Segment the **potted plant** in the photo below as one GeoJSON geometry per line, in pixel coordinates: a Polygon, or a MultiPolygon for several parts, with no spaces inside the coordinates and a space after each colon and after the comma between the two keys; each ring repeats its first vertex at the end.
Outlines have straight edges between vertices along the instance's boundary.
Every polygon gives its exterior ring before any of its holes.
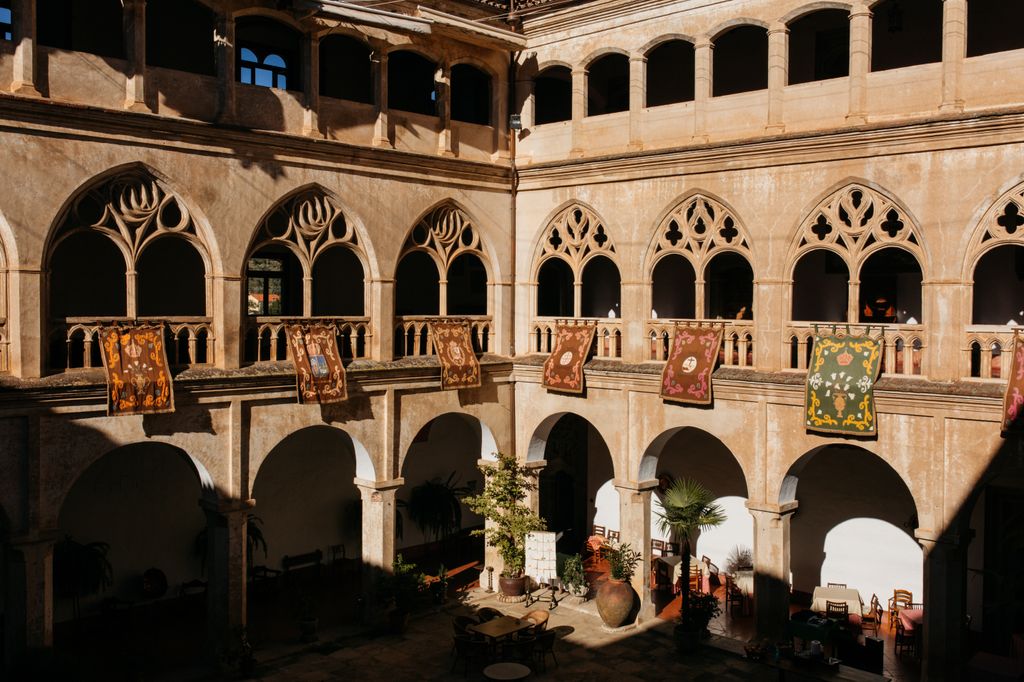
{"type": "Polygon", "coordinates": [[[579,553],[567,558],[564,563],[562,569],[561,579],[564,589],[572,595],[581,599],[585,599],[589,592],[589,585],[586,580],[582,559],[579,553]]]}
{"type": "Polygon", "coordinates": [[[634,574],[637,564],[642,558],[641,553],[633,549],[628,542],[610,548],[606,554],[610,567],[610,578],[602,584],[597,593],[596,603],[599,614],[606,625],[615,628],[623,626],[633,611],[636,601],[636,594],[629,582],[634,574]]]}
{"type": "Polygon", "coordinates": [[[403,632],[408,622],[408,617],[414,606],[424,582],[424,575],[417,571],[416,564],[404,560],[403,556],[399,554],[394,561],[391,574],[385,573],[381,574],[378,584],[378,598],[380,603],[391,608],[388,616],[389,626],[392,631],[398,633],[403,632]]]}
{"type": "Polygon", "coordinates": [[[444,605],[448,599],[448,573],[444,564],[440,564],[438,571],[438,575],[434,581],[430,583],[430,591],[435,604],[444,605]]]}
{"type": "Polygon", "coordinates": [[[524,503],[527,493],[537,487],[530,479],[528,470],[519,464],[514,456],[499,453],[497,463],[489,463],[479,466],[486,480],[482,493],[465,499],[468,507],[491,523],[488,528],[472,531],[477,535],[483,535],[489,544],[496,548],[504,564],[499,583],[502,594],[508,597],[522,597],[526,592],[525,563],[525,539],[529,532],[545,530],[546,526],[543,520],[524,503]]]}
{"type": "Polygon", "coordinates": [[[436,477],[412,488],[408,501],[405,505],[410,520],[414,522],[424,536],[432,536],[435,541],[443,541],[462,528],[462,499],[476,490],[474,483],[458,486],[456,472],[452,472],[445,482],[436,477]]]}
{"type": "Polygon", "coordinates": [[[735,545],[728,555],[725,564],[726,572],[731,575],[735,575],[739,571],[752,569],[753,565],[752,553],[751,549],[742,545],[735,545]]]}
{"type": "MultiPolygon", "coordinates": [[[[665,532],[674,534],[682,539],[683,566],[687,568],[692,555],[691,538],[698,530],[705,530],[721,525],[726,519],[724,512],[715,501],[716,497],[711,491],[695,480],[687,478],[681,478],[673,482],[666,490],[661,500],[663,511],[659,512],[661,529],[665,532]]],[[[693,647],[707,626],[702,614],[695,614],[695,618],[689,615],[691,596],[701,594],[695,591],[691,592],[687,587],[682,590],[681,619],[680,626],[676,628],[677,637],[684,637],[692,641],[693,647]]],[[[688,570],[683,570],[684,580],[688,581],[688,570]]],[[[712,594],[708,596],[717,604],[717,599],[712,594]]]]}
{"type": "Polygon", "coordinates": [[[675,630],[677,646],[681,653],[691,652],[697,648],[700,640],[708,637],[708,625],[712,619],[721,614],[720,604],[716,596],[710,593],[703,593],[695,590],[689,592],[688,608],[685,614],[681,613],[681,621],[675,630]]]}

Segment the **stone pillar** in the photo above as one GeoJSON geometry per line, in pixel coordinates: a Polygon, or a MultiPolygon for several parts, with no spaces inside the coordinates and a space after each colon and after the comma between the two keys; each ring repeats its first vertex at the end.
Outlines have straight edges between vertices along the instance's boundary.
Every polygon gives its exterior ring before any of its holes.
{"type": "Polygon", "coordinates": [[[961,111],[965,108],[961,92],[961,78],[964,60],[966,56],[967,0],[944,0],[943,4],[942,87],[942,101],[939,110],[948,111],[961,111]]]}
{"type": "Polygon", "coordinates": [[[622,304],[620,313],[622,326],[622,358],[624,362],[633,363],[641,363],[648,359],[649,346],[645,337],[645,321],[650,311],[644,309],[647,302],[647,294],[651,287],[643,282],[621,282],[620,287],[622,304]]]}
{"type": "Polygon", "coordinates": [[[707,123],[707,107],[712,94],[713,75],[712,70],[713,46],[708,36],[702,36],[697,39],[695,46],[695,77],[694,108],[694,121],[693,142],[708,142],[707,123]]]}
{"type": "Polygon", "coordinates": [[[54,614],[53,589],[53,555],[56,532],[36,534],[30,537],[12,539],[10,546],[13,551],[10,580],[13,588],[12,593],[18,597],[9,607],[9,625],[12,631],[5,633],[6,641],[14,646],[10,654],[17,655],[22,652],[30,652],[53,647],[53,618],[54,614]]]}
{"type": "Polygon", "coordinates": [[[511,150],[509,130],[509,99],[507,95],[509,86],[507,75],[498,78],[492,91],[492,109],[491,124],[493,128],[493,139],[494,159],[511,159],[511,150]]]}
{"type": "Polygon", "coordinates": [[[763,371],[777,371],[788,367],[789,351],[785,336],[786,322],[791,318],[791,309],[786,309],[787,292],[792,288],[792,282],[787,280],[768,280],[758,279],[754,283],[754,366],[763,371]]]}
{"type": "Polygon", "coordinates": [[[245,341],[243,325],[245,314],[235,302],[243,299],[243,286],[244,278],[235,276],[214,276],[212,284],[214,304],[207,309],[216,313],[214,317],[214,332],[215,336],[213,352],[216,366],[226,368],[238,368],[243,360],[245,341]]]}
{"type": "Polygon", "coordinates": [[[11,87],[11,92],[21,95],[30,96],[40,96],[36,83],[36,21],[37,5],[36,0],[13,0],[11,5],[12,17],[12,34],[15,44],[15,49],[13,61],[13,77],[11,87]]]}
{"type": "Polygon", "coordinates": [[[302,280],[302,313],[303,317],[311,317],[313,313],[313,282],[311,270],[305,273],[302,280]]]}
{"type": "Polygon", "coordinates": [[[758,635],[776,639],[782,635],[789,616],[790,586],[790,522],[792,514],[797,509],[798,503],[794,501],[780,505],[765,503],[748,502],[747,507],[754,519],[754,541],[753,552],[754,574],[754,611],[756,631],[758,635]]]}
{"type": "Polygon", "coordinates": [[[695,282],[695,310],[694,314],[696,319],[704,319],[706,316],[705,304],[706,298],[705,291],[706,281],[702,278],[704,273],[698,273],[695,282]]]}
{"type": "Polygon", "coordinates": [[[376,577],[383,571],[392,571],[395,556],[395,509],[397,489],[404,484],[404,479],[398,478],[388,481],[367,481],[358,478],[354,481],[360,492],[362,503],[362,578],[364,595],[374,595],[376,577]]]}
{"type": "Polygon", "coordinates": [[[256,501],[250,500],[217,503],[205,500],[200,503],[207,517],[207,564],[208,576],[207,599],[207,644],[212,654],[231,645],[238,637],[240,628],[245,627],[247,622],[247,565],[247,519],[256,501]]]}
{"type": "Polygon", "coordinates": [[[442,156],[455,156],[453,143],[451,113],[451,65],[446,61],[438,65],[435,75],[435,85],[437,96],[438,115],[440,126],[438,144],[438,154],[442,156]]]}
{"type": "Polygon", "coordinates": [[[655,607],[651,593],[650,579],[652,562],[650,521],[651,517],[651,492],[658,487],[657,479],[638,483],[630,481],[615,481],[614,484],[619,494],[620,508],[620,536],[621,542],[630,544],[633,549],[639,551],[643,557],[635,572],[631,584],[640,597],[639,623],[655,617],[655,607]]]}
{"type": "Polygon", "coordinates": [[[872,13],[866,4],[859,2],[852,7],[850,15],[849,94],[849,108],[846,120],[852,123],[864,123],[867,119],[867,75],[870,71],[871,59],[872,13]]]}
{"type": "Polygon", "coordinates": [[[587,73],[585,68],[578,66],[573,68],[571,73],[572,115],[572,127],[570,157],[577,158],[582,157],[584,153],[582,142],[582,123],[586,115],[587,73]]]}
{"type": "Polygon", "coordinates": [[[642,119],[646,98],[646,57],[641,54],[631,54],[629,58],[630,81],[629,98],[629,149],[634,150],[641,150],[643,146],[643,138],[642,119]]]}
{"type": "Polygon", "coordinates": [[[766,131],[777,133],[784,131],[784,113],[783,92],[788,80],[788,43],[789,31],[787,26],[783,24],[775,24],[768,31],[768,80],[769,98],[766,131]]]}
{"type": "Polygon", "coordinates": [[[373,339],[370,345],[369,352],[372,359],[384,362],[392,360],[394,356],[394,328],[395,324],[394,305],[394,294],[395,284],[394,280],[374,280],[369,284],[372,294],[368,310],[373,331],[373,339]]]}
{"type": "Polygon", "coordinates": [[[123,9],[123,27],[125,48],[128,70],[126,81],[126,95],[124,106],[126,110],[149,112],[150,110],[146,102],[145,82],[146,70],[146,10],[145,0],[126,0],[123,9]]]}
{"type": "Polygon", "coordinates": [[[383,46],[379,46],[374,49],[371,59],[371,68],[374,87],[374,99],[376,111],[373,139],[373,146],[380,147],[392,147],[389,131],[388,114],[388,54],[384,51],[383,46]]]}
{"type": "Polygon", "coordinates": [[[23,378],[33,378],[42,376],[47,361],[42,354],[42,348],[47,346],[41,341],[47,329],[43,312],[42,289],[43,275],[39,270],[23,269],[12,269],[7,272],[9,301],[8,316],[8,327],[10,342],[10,372],[16,376],[23,378]]]}
{"type": "Polygon", "coordinates": [[[235,85],[237,77],[235,46],[235,24],[234,17],[227,13],[217,14],[214,38],[216,70],[218,82],[218,104],[217,121],[221,123],[232,123],[235,117],[235,85]]]}
{"type": "Polygon", "coordinates": [[[860,314],[860,283],[857,274],[851,271],[848,286],[848,307],[846,321],[851,324],[859,322],[860,314]]]}
{"type": "MultiPolygon", "coordinates": [[[[954,381],[969,375],[969,358],[965,361],[964,347],[965,343],[964,328],[959,325],[935,324],[942,319],[969,319],[971,312],[970,287],[959,282],[925,281],[922,285],[922,315],[926,324],[927,336],[923,341],[925,345],[922,372],[934,381],[954,381]],[[950,360],[957,357],[956,363],[950,360]]],[[[905,364],[910,356],[905,354],[905,364]]]]}
{"type": "Polygon", "coordinates": [[[946,535],[918,528],[914,535],[924,549],[924,587],[923,662],[921,680],[962,680],[961,667],[967,653],[965,644],[966,612],[966,591],[967,569],[965,539],[959,533],[947,531],[946,535]]]}
{"type": "Polygon", "coordinates": [[[320,92],[320,67],[319,63],[320,51],[320,35],[306,34],[303,39],[303,62],[302,67],[304,99],[303,126],[302,134],[309,137],[320,138],[325,137],[320,129],[319,120],[320,92]]]}

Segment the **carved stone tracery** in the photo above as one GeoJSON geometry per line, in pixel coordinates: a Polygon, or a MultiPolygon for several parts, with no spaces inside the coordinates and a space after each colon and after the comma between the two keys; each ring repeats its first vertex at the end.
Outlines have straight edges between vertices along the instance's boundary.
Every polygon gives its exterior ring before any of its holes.
{"type": "Polygon", "coordinates": [[[460,256],[467,253],[475,255],[484,261],[484,255],[479,236],[471,218],[454,204],[446,203],[427,213],[412,230],[403,247],[402,255],[414,250],[421,250],[432,254],[440,264],[443,273],[447,271],[454,260],[460,256]]]}
{"type": "Polygon", "coordinates": [[[1024,182],[1002,196],[989,208],[972,237],[966,261],[965,280],[973,279],[973,269],[982,254],[998,246],[1010,244],[1024,246],[1024,182]]]}
{"type": "Polygon", "coordinates": [[[299,193],[279,203],[263,222],[258,231],[256,251],[261,247],[275,243],[287,245],[296,253],[304,268],[309,272],[317,257],[327,249],[340,244],[349,246],[361,254],[355,229],[336,202],[321,189],[311,189],[299,193]]]}
{"type": "Polygon", "coordinates": [[[685,257],[693,264],[695,272],[699,274],[714,255],[723,250],[739,251],[751,262],[750,242],[746,228],[721,202],[702,194],[695,194],[677,205],[662,221],[657,230],[653,251],[655,260],[665,253],[677,253],[685,257]]]}
{"type": "Polygon", "coordinates": [[[577,281],[581,279],[583,267],[589,259],[597,255],[606,255],[614,261],[615,248],[600,218],[590,209],[580,204],[573,204],[558,213],[549,223],[541,245],[541,261],[554,257],[560,258],[569,264],[577,281]]]}

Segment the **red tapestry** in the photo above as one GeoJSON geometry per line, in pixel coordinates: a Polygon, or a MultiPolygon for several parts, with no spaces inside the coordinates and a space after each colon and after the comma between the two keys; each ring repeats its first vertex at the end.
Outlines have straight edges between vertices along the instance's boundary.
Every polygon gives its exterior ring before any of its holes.
{"type": "Polygon", "coordinates": [[[298,399],[299,403],[331,403],[344,401],[347,397],[347,388],[345,371],[336,343],[336,332],[334,326],[314,325],[308,327],[297,325],[287,325],[286,330],[290,345],[297,378],[298,399]]]}
{"type": "Polygon", "coordinates": [[[112,416],[174,412],[173,387],[165,351],[163,331],[162,326],[140,326],[136,327],[107,327],[100,330],[103,362],[107,377],[107,392],[108,414],[112,416]]]}
{"type": "Polygon", "coordinates": [[[587,359],[593,340],[596,328],[592,325],[557,325],[554,349],[549,357],[545,362],[541,384],[548,389],[573,393],[582,393],[584,386],[584,375],[583,366],[587,359]]]}
{"type": "Polygon", "coordinates": [[[1008,382],[1003,406],[1002,432],[1024,432],[1024,342],[1019,336],[1015,335],[1008,377],[1008,382]]]}
{"type": "Polygon", "coordinates": [[[711,378],[719,353],[723,333],[721,328],[676,326],[671,351],[663,370],[661,395],[664,399],[676,402],[703,405],[710,404],[712,399],[711,378]]]}
{"type": "Polygon", "coordinates": [[[435,351],[441,365],[441,383],[443,389],[475,388],[481,385],[480,365],[473,350],[469,323],[465,321],[431,320],[428,324],[435,351]]]}

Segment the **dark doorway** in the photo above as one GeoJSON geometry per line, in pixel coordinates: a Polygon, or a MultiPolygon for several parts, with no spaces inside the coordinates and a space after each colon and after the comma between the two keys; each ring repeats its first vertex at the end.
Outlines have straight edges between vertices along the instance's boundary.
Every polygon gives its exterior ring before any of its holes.
{"type": "Polygon", "coordinates": [[[487,286],[488,282],[486,269],[480,259],[475,255],[467,253],[456,258],[449,266],[447,280],[447,314],[452,315],[487,315],[487,286]]]}
{"type": "Polygon", "coordinates": [[[55,318],[74,317],[119,317],[127,315],[126,268],[124,256],[112,240],[97,232],[79,232],[68,237],[57,246],[50,260],[50,315],[55,318]]]}
{"type": "Polygon", "coordinates": [[[1024,48],[1024,32],[1020,27],[1022,7],[1019,2],[1004,0],[970,0],[967,4],[967,57],[1024,48]]]}
{"type": "Polygon", "coordinates": [[[589,454],[588,449],[588,422],[582,418],[568,413],[556,423],[549,434],[544,456],[547,463],[539,478],[540,515],[547,521],[548,530],[563,533],[557,545],[559,552],[573,554],[578,553],[589,534],[589,518],[593,506],[588,497],[589,454]]]}
{"type": "Polygon", "coordinates": [[[583,317],[610,318],[621,318],[620,301],[620,276],[617,266],[608,258],[601,255],[590,260],[584,268],[582,275],[582,289],[581,312],[583,317]]]}
{"type": "Polygon", "coordinates": [[[37,41],[42,45],[59,49],[91,53],[104,57],[124,59],[124,33],[121,0],[37,0],[37,41]]]}
{"type": "Polygon", "coordinates": [[[202,317],[206,315],[205,267],[201,256],[193,245],[181,238],[164,237],[151,243],[141,254],[137,263],[137,314],[144,317],[163,316],[169,317],[180,316],[202,317]]]}
{"type": "Polygon", "coordinates": [[[724,252],[714,257],[707,265],[705,277],[705,316],[712,319],[733,319],[748,320],[753,319],[753,271],[747,260],[739,254],[731,252],[724,252]]]}
{"type": "Polygon", "coordinates": [[[213,11],[201,3],[194,0],[147,0],[145,8],[146,16],[146,61],[148,65],[211,76],[215,74],[214,32],[215,18],[213,11]]]}
{"type": "Polygon", "coordinates": [[[459,64],[452,67],[451,72],[451,115],[453,120],[486,126],[491,125],[491,111],[492,81],[490,76],[485,72],[469,64],[459,64]]]}
{"type": "Polygon", "coordinates": [[[313,316],[364,316],[364,274],[362,265],[357,255],[350,249],[336,245],[321,253],[313,265],[313,316]]]}
{"type": "Polygon", "coordinates": [[[902,249],[893,247],[880,250],[872,254],[863,264],[860,275],[859,317],[861,322],[919,324],[923,321],[921,295],[922,271],[915,257],[902,249]]]}
{"type": "Polygon", "coordinates": [[[687,258],[678,254],[670,254],[660,259],[654,269],[652,291],[652,318],[691,319],[695,318],[695,274],[693,266],[687,258]]]}

